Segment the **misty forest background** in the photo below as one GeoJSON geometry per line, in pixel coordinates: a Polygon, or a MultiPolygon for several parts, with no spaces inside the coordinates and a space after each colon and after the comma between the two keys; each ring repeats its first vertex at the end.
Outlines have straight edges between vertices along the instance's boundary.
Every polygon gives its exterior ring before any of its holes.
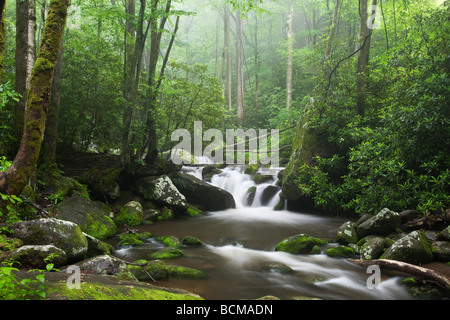
{"type": "MultiPolygon", "coordinates": [[[[174,145],[170,135],[175,129],[184,128],[192,132],[194,121],[203,121],[203,129],[216,128],[224,131],[229,128],[280,129],[280,155],[285,166],[297,156],[295,150],[307,145],[311,152],[295,173],[294,183],[318,208],[335,212],[374,213],[386,206],[394,210],[416,209],[423,213],[429,210],[446,210],[450,204],[449,118],[450,16],[448,1],[407,0],[317,0],[241,1],[209,0],[159,1],[73,0],[54,72],[50,105],[47,115],[44,139],[37,164],[37,172],[64,172],[61,161],[79,152],[91,152],[120,155],[122,166],[138,163],[150,165],[174,145]],[[300,124],[305,118],[320,145],[305,144],[300,124]],[[373,16],[372,6],[377,6],[377,15],[373,16]]],[[[19,0],[7,1],[3,18],[4,44],[0,108],[0,171],[7,171],[17,154],[24,130],[25,108],[33,63],[41,42],[50,1],[19,0]]],[[[20,194],[3,184],[0,190],[4,201],[16,201],[20,194]]],[[[43,186],[39,174],[25,180],[35,190],[43,186]]],[[[3,207],[3,219],[10,212],[3,207]]]]}

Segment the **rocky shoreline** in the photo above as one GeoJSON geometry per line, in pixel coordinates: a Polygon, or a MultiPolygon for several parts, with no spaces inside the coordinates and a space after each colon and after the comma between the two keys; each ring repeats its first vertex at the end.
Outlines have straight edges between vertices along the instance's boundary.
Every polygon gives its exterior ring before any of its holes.
{"type": "MultiPolygon", "coordinates": [[[[122,205],[110,206],[104,202],[92,201],[83,186],[71,178],[63,178],[71,183],[59,184],[56,194],[65,194],[51,217],[17,222],[4,226],[0,241],[3,245],[0,251],[0,261],[4,266],[13,261],[19,278],[33,278],[36,274],[27,271],[35,269],[59,271],[45,273],[45,289],[47,299],[153,299],[157,300],[174,299],[204,299],[198,295],[182,290],[162,288],[153,285],[153,281],[173,277],[202,278],[206,275],[200,270],[165,264],[165,259],[183,256],[183,247],[203,244],[200,239],[189,237],[180,240],[169,235],[155,239],[166,246],[147,260],[128,262],[113,256],[114,248],[104,241],[115,237],[122,244],[137,246],[153,236],[147,233],[140,234],[132,228],[142,225],[170,219],[177,215],[188,216],[197,216],[208,210],[223,210],[236,207],[232,195],[201,180],[174,170],[168,171],[146,171],[142,169],[134,171],[135,184],[121,184],[121,195],[117,193],[117,186],[103,185],[103,190],[114,190],[122,205]],[[65,286],[70,279],[72,270],[79,270],[80,280],[86,290],[66,290],[65,286]]],[[[430,213],[423,218],[414,212],[397,213],[385,208],[375,216],[365,215],[356,222],[347,221],[339,229],[336,236],[336,245],[324,249],[329,242],[306,235],[297,235],[279,242],[275,250],[284,251],[294,254],[326,254],[331,257],[362,260],[389,259],[419,265],[434,262],[443,263],[447,269],[450,255],[450,240],[449,213],[430,213]]],[[[439,289],[442,297],[448,295],[448,291],[439,289]]]]}

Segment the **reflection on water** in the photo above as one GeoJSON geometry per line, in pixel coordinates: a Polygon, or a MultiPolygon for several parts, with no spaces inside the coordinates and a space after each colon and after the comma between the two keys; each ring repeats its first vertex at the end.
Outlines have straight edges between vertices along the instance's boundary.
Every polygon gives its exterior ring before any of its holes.
{"type": "MultiPolygon", "coordinates": [[[[150,231],[154,237],[165,235],[173,235],[182,238],[188,235],[201,239],[205,245],[201,247],[183,247],[184,257],[164,262],[199,269],[207,273],[207,278],[200,280],[173,279],[158,281],[157,285],[185,289],[208,299],[253,299],[268,295],[276,296],[282,299],[294,299],[303,296],[324,299],[410,299],[409,295],[403,287],[399,285],[400,278],[387,278],[375,289],[368,289],[366,283],[369,276],[364,269],[351,263],[344,259],[331,258],[323,254],[317,255],[298,255],[273,251],[276,244],[285,238],[302,233],[328,240],[332,247],[337,228],[348,219],[282,211],[274,211],[271,206],[259,206],[245,207],[245,190],[254,185],[249,176],[243,174],[241,168],[229,168],[219,175],[213,177],[212,183],[227,190],[235,196],[237,208],[219,212],[211,212],[197,218],[180,218],[170,221],[162,221],[152,225],[139,227],[139,231],[150,231]],[[269,272],[265,271],[264,267],[274,263],[281,263],[293,269],[291,273],[269,272]]],[[[152,238],[143,245],[134,247],[124,247],[116,251],[116,255],[130,261],[141,259],[150,259],[150,255],[164,246],[152,238]]],[[[195,168],[189,173],[201,176],[201,168],[195,168]]]]}

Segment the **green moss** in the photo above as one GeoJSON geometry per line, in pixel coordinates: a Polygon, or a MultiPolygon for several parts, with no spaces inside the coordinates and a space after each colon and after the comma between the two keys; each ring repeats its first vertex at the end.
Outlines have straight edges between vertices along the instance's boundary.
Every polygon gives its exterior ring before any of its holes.
{"type": "Polygon", "coordinates": [[[324,245],[328,243],[321,239],[312,237],[304,234],[300,234],[286,239],[278,243],[275,249],[277,251],[282,251],[295,254],[307,254],[311,253],[312,248],[317,245],[324,245]]]}
{"type": "Polygon", "coordinates": [[[192,206],[189,206],[186,211],[186,215],[192,217],[200,216],[203,215],[203,211],[202,211],[199,209],[192,206]]]}
{"type": "Polygon", "coordinates": [[[100,220],[96,220],[91,216],[87,216],[87,222],[83,229],[84,232],[98,239],[105,239],[109,238],[113,236],[117,233],[117,227],[112,219],[105,215],[103,216],[101,222],[100,220]],[[106,219],[106,224],[105,222],[106,219]]]}
{"type": "Polygon", "coordinates": [[[105,285],[97,283],[82,283],[80,289],[69,289],[65,283],[55,284],[47,289],[47,295],[58,299],[71,300],[201,300],[203,299],[193,294],[185,293],[178,293],[170,292],[151,286],[146,287],[136,286],[117,286],[105,285]]]}
{"type": "Polygon", "coordinates": [[[155,239],[161,242],[167,246],[175,248],[180,248],[183,246],[180,240],[176,237],[172,235],[168,235],[170,236],[160,236],[155,239]]]}
{"type": "Polygon", "coordinates": [[[325,253],[328,256],[336,258],[351,258],[355,256],[355,252],[351,248],[344,246],[339,246],[337,247],[328,249],[325,253]]]}
{"type": "Polygon", "coordinates": [[[178,249],[171,247],[166,247],[152,254],[151,257],[153,259],[172,259],[181,257],[185,254],[179,249],[178,249]]]}
{"type": "Polygon", "coordinates": [[[259,165],[257,164],[251,164],[247,166],[244,172],[244,173],[249,175],[253,175],[258,171],[259,167],[259,165]]]}
{"type": "Polygon", "coordinates": [[[203,244],[203,242],[199,239],[195,237],[189,236],[187,236],[182,239],[182,243],[183,245],[198,246],[202,246],[203,244]]]}
{"type": "Polygon", "coordinates": [[[143,220],[143,211],[142,207],[139,203],[135,202],[130,202],[122,208],[117,216],[116,215],[115,222],[116,224],[121,226],[126,225],[133,227],[134,226],[138,226],[142,224],[143,220]]]}
{"type": "Polygon", "coordinates": [[[165,207],[161,209],[160,214],[158,217],[158,220],[170,220],[174,218],[174,215],[173,210],[170,209],[166,207],[165,207]]]}
{"type": "Polygon", "coordinates": [[[154,280],[160,280],[169,278],[169,272],[167,267],[165,263],[159,260],[153,261],[149,261],[142,259],[132,262],[135,264],[143,265],[144,266],[132,265],[128,265],[127,268],[139,281],[147,281],[151,280],[148,275],[149,273],[154,280]]]}
{"type": "Polygon", "coordinates": [[[204,278],[207,276],[206,275],[203,271],[191,268],[180,266],[171,265],[167,266],[169,273],[171,277],[179,278],[198,279],[204,278]]]}

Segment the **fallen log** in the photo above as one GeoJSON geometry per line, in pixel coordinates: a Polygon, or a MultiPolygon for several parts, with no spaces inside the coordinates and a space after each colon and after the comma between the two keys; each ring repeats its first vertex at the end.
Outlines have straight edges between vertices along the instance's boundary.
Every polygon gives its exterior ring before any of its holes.
{"type": "Polygon", "coordinates": [[[364,267],[367,267],[373,265],[377,265],[384,268],[402,272],[406,273],[419,278],[426,281],[430,281],[436,284],[445,289],[450,291],[450,279],[444,275],[436,271],[426,268],[403,262],[394,260],[380,259],[370,260],[348,259],[352,262],[364,267]]]}

